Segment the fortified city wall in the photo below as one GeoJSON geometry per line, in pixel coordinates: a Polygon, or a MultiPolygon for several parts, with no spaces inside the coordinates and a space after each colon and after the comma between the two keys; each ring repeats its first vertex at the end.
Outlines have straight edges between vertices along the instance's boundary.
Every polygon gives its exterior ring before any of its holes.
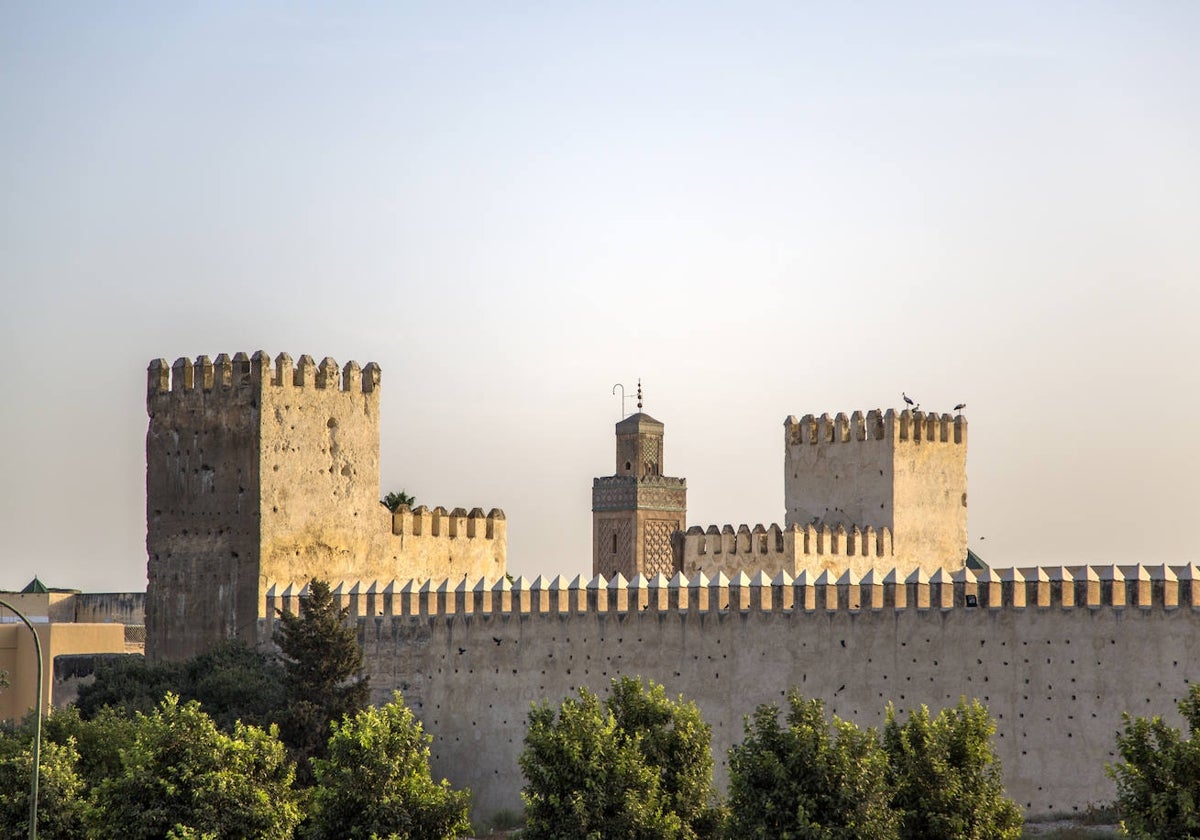
{"type": "MultiPolygon", "coordinates": [[[[743,737],[742,720],[760,702],[782,702],[789,688],[824,700],[830,712],[862,724],[880,726],[889,700],[902,714],[924,703],[936,711],[966,696],[984,702],[999,725],[995,740],[1008,792],[1029,814],[1073,810],[1113,798],[1103,765],[1114,760],[1121,713],[1163,714],[1178,726],[1174,705],[1200,677],[1200,570],[1195,565],[1146,567],[1140,565],[939,572],[798,575],[673,578],[509,580],[341,583],[334,590],[357,624],[376,703],[399,689],[431,735],[434,773],[473,790],[478,814],[520,806],[518,764],[530,703],[556,702],[583,686],[604,694],[612,677],[637,676],[661,682],[669,694],[693,699],[712,728],[717,780],[725,786],[727,749],[743,737]]],[[[300,586],[275,584],[267,592],[259,634],[269,640],[276,608],[299,609],[300,586]]]]}
{"type": "Polygon", "coordinates": [[[334,360],[279,354],[274,362],[262,350],[254,354],[151,362],[148,370],[147,493],[148,582],[146,612],[149,658],[183,659],[226,637],[253,639],[268,580],[389,576],[417,578],[502,576],[505,572],[506,524],[502,511],[425,509],[390,512],[380,504],[379,457],[380,367],[373,362],[363,367],[352,361],[340,369],[334,360]]]}

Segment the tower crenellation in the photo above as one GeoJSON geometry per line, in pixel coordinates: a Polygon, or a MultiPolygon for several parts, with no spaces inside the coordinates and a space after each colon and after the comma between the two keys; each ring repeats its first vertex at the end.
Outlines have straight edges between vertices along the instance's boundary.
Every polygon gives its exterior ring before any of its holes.
{"type": "Polygon", "coordinates": [[[785,419],[785,525],[814,525],[889,532],[895,542],[890,560],[902,568],[923,568],[928,574],[939,568],[960,568],[967,557],[967,497],[966,464],[967,424],[964,416],[907,410],[900,411],[875,409],[865,412],[794,416],[785,419]]]}

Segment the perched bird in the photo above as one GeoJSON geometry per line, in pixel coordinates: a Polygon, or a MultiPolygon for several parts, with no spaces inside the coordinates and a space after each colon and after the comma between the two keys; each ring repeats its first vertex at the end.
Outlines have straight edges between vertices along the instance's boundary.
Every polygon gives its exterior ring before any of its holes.
{"type": "Polygon", "coordinates": [[[902,396],[903,400],[907,405],[911,406],[915,405],[914,401],[904,392],[902,392],[902,396]]]}
{"type": "Polygon", "coordinates": [[[953,410],[957,412],[957,411],[961,411],[962,409],[966,407],[966,403],[960,403],[956,405],[955,405],[953,410]]]}

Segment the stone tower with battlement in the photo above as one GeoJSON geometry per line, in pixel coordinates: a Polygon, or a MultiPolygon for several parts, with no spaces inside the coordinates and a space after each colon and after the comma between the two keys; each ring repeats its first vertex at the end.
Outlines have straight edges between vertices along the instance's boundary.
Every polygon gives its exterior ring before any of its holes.
{"type": "Polygon", "coordinates": [[[629,580],[638,574],[648,577],[661,573],[670,578],[678,568],[672,546],[672,534],[686,527],[686,479],[663,476],[663,454],[664,424],[639,411],[616,424],[616,474],[595,478],[593,486],[593,573],[612,577],[619,573],[629,580]]]}
{"type": "Polygon", "coordinates": [[[279,355],[274,362],[261,350],[253,355],[181,358],[169,366],[165,359],[152,360],[148,368],[146,461],[148,582],[146,611],[147,655],[154,660],[188,658],[223,638],[241,638],[254,644],[269,580],[405,579],[502,577],[505,572],[506,522],[501,511],[400,507],[394,514],[380,504],[379,451],[380,367],[349,362],[342,369],[331,359],[279,355]]]}
{"type": "Polygon", "coordinates": [[[962,415],[871,410],[867,413],[790,417],[785,420],[785,526],[806,529],[810,526],[848,533],[890,533],[893,556],[885,558],[887,567],[955,570],[964,567],[967,554],[967,422],[962,415]]]}

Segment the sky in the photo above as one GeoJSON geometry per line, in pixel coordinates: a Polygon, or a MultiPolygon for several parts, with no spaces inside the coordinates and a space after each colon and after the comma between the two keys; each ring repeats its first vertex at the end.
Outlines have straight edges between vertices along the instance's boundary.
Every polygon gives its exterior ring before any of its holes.
{"type": "Polygon", "coordinates": [[[645,386],[645,410],[666,424],[664,473],[688,478],[689,525],[783,522],[783,420],[787,415],[900,407],[902,390],[937,412],[967,402],[970,544],[992,565],[1200,562],[1193,533],[1200,504],[1200,448],[1191,424],[1200,412],[1200,50],[1200,5],[1186,2],[818,3],[21,3],[0,1],[0,351],[9,375],[0,397],[0,588],[19,588],[36,574],[49,585],[110,592],[145,588],[145,369],[150,359],[261,350],[382,365],[382,490],[404,489],[426,505],[506,510],[511,573],[585,575],[590,568],[592,477],[614,472],[615,383],[645,386]]]}

